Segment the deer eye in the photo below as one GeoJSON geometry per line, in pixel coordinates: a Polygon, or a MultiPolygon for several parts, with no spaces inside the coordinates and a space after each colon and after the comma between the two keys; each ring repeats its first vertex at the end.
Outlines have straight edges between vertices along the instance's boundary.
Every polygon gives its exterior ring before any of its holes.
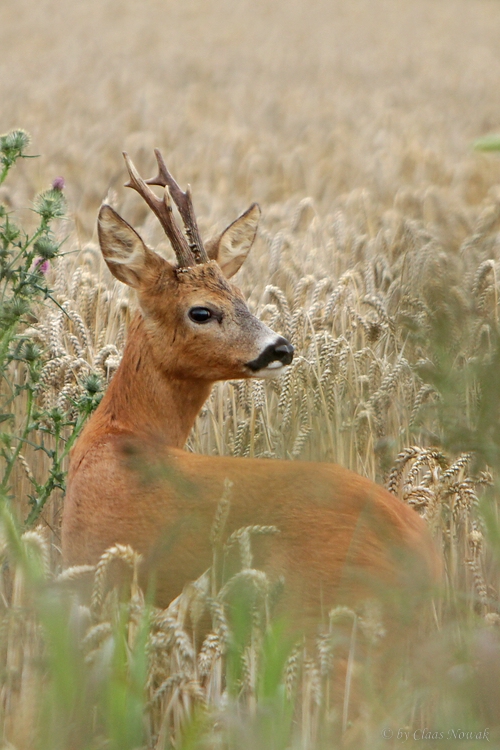
{"type": "Polygon", "coordinates": [[[207,308],[203,307],[194,307],[189,310],[188,316],[191,320],[199,324],[207,323],[213,316],[212,311],[207,308]]]}

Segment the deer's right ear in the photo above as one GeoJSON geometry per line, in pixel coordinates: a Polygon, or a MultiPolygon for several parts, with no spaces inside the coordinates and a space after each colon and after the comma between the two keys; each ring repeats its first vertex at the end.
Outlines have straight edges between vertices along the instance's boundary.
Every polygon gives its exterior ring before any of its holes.
{"type": "Polygon", "coordinates": [[[98,234],[101,250],[105,261],[112,274],[120,281],[137,289],[141,284],[149,258],[154,254],[145,244],[135,230],[108,205],[104,203],[99,211],[98,220],[98,234]]]}

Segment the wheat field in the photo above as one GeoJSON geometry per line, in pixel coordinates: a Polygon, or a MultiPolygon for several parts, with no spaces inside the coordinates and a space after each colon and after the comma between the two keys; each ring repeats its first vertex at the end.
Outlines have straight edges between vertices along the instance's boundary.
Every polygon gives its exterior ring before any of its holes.
{"type": "MultiPolygon", "coordinates": [[[[382,700],[371,686],[357,722],[347,722],[348,698],[335,696],[335,646],[327,638],[307,653],[296,647],[283,657],[284,689],[293,706],[272,734],[259,686],[263,634],[257,631],[244,655],[237,695],[226,686],[225,644],[229,634],[222,600],[215,606],[214,629],[197,651],[189,637],[188,614],[203,596],[203,580],[165,611],[149,612],[133,575],[127,615],[104,584],[115,556],[136,571],[135,551],[119,548],[108,552],[95,571],[60,571],[59,528],[63,493],[53,492],[37,527],[18,538],[5,519],[0,545],[5,574],[0,583],[0,748],[266,748],[397,747],[398,731],[421,732],[427,726],[446,733],[434,747],[456,747],[453,731],[475,733],[458,744],[469,749],[500,741],[500,586],[496,447],[500,378],[494,369],[498,324],[500,237],[500,161],[498,155],[473,151],[475,138],[500,130],[500,6],[496,0],[294,0],[254,1],[88,0],[84,3],[4,0],[0,7],[0,133],[18,126],[30,131],[36,160],[21,161],[0,191],[0,200],[30,226],[33,195],[63,176],[69,216],[58,227],[64,254],[51,267],[50,279],[58,305],[42,305],[29,330],[43,349],[44,365],[38,397],[40,408],[70,410],[83,389],[82,376],[95,372],[105,385],[119,364],[134,298],[104,269],[95,236],[96,213],[105,196],[159,252],[171,257],[167,241],[136,195],[126,189],[122,150],[127,150],[144,176],[154,172],[153,147],[159,147],[180,185],[191,184],[202,236],[214,234],[256,200],[264,212],[255,247],[237,279],[254,312],[294,343],[297,357],[284,378],[270,382],[233,382],[216,385],[189,439],[187,449],[201,453],[338,462],[389,487],[426,519],[445,558],[445,583],[411,662],[382,700]],[[123,706],[143,732],[87,726],[96,709],[87,692],[74,709],[71,729],[64,723],[66,678],[91,691],[108,670],[117,633],[124,633],[132,682],[142,668],[146,696],[123,706]],[[74,604],[65,591],[80,574],[94,577],[91,607],[74,604]],[[47,587],[57,604],[52,615],[34,604],[38,587],[47,587]],[[70,621],[71,637],[59,654],[69,665],[66,677],[49,644],[62,638],[70,621]],[[485,393],[490,399],[490,420],[483,414],[485,393]],[[29,562],[33,554],[42,567],[34,574],[29,562]]],[[[27,445],[13,475],[12,513],[19,523],[27,516],[30,475],[43,479],[48,463],[27,445]]],[[[360,616],[364,639],[375,641],[376,617],[360,616]]],[[[351,612],[333,612],[333,625],[351,612]]]]}

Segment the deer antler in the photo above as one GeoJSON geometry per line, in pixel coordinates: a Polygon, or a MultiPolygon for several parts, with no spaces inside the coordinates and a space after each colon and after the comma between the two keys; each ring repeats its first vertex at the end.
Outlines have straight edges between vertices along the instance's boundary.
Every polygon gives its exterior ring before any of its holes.
{"type": "MultiPolygon", "coordinates": [[[[126,152],[123,154],[130,178],[129,182],[125,186],[135,189],[156,215],[170,241],[180,267],[192,266],[198,262],[197,258],[180,229],[175,222],[170,197],[169,186],[166,182],[161,186],[165,187],[163,200],[159,199],[140,175],[126,152]]],[[[150,184],[162,184],[154,182],[150,184]]],[[[181,192],[176,184],[177,189],[181,192]]]]}
{"type": "Polygon", "coordinates": [[[154,178],[145,181],[147,185],[158,185],[162,187],[168,187],[170,194],[176,205],[182,218],[188,239],[188,243],[197,263],[204,263],[209,260],[199,233],[192,203],[190,186],[188,185],[186,192],[182,191],[178,184],[169,172],[159,149],[154,149],[155,154],[159,168],[158,175],[154,178]]]}

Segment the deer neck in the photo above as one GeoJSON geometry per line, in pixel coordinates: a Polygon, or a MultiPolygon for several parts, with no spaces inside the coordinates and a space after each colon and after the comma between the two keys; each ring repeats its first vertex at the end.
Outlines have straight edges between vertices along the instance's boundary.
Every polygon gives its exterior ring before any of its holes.
{"type": "Polygon", "coordinates": [[[143,316],[138,312],[131,324],[122,360],[95,415],[99,431],[121,432],[149,440],[159,441],[163,446],[183,448],[197,416],[209,394],[213,383],[205,380],[181,380],[170,377],[156,365],[143,316]]]}

